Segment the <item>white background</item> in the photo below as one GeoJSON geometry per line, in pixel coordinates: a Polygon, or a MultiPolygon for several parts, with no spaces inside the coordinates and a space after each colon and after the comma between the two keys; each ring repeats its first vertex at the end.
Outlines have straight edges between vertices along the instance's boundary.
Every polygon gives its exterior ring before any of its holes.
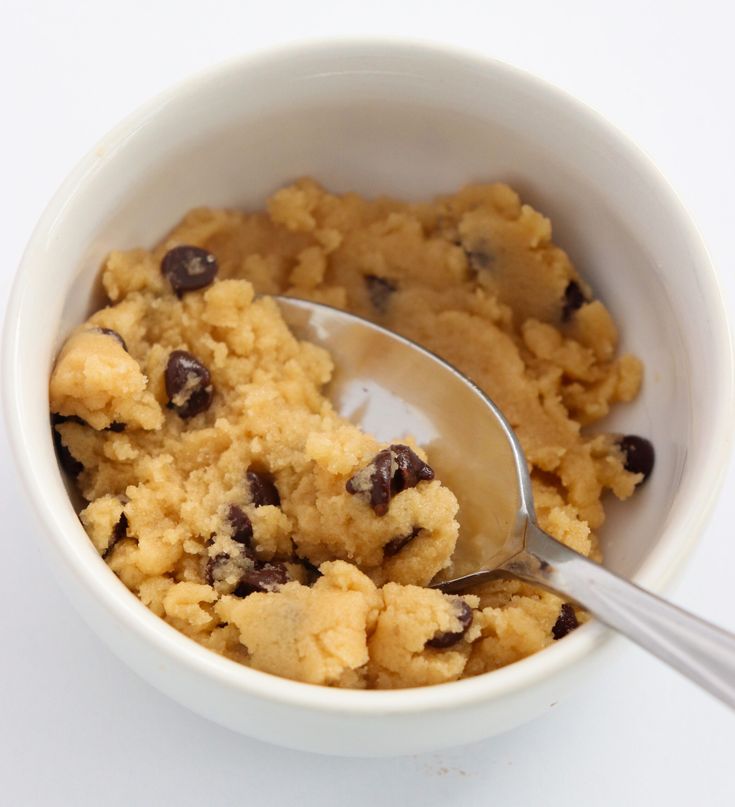
{"type": "MultiPolygon", "coordinates": [[[[159,694],[126,669],[89,631],[60,593],[35,545],[0,424],[0,534],[2,538],[0,608],[0,805],[238,805],[487,805],[734,805],[735,718],[722,706],[637,649],[626,645],[605,672],[542,720],[485,743],[424,756],[382,760],[330,759],[266,746],[205,722],[159,694]]],[[[731,313],[735,313],[735,145],[733,13],[729,2],[567,2],[560,0],[493,2],[378,2],[248,2],[127,0],[115,3],[2,0],[0,7],[0,222],[0,310],[4,307],[12,276],[35,220],[70,166],[116,121],[148,97],[200,68],[268,44],[342,34],[393,34],[443,41],[483,51],[543,76],[600,110],[648,150],[688,205],[718,266],[731,313]]],[[[718,508],[673,600],[734,630],[735,476],[732,464],[718,508]]]]}

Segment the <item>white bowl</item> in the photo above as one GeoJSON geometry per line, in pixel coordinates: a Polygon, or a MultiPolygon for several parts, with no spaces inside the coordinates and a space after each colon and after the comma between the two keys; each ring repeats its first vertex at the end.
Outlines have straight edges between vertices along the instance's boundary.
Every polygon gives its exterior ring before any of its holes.
{"type": "Polygon", "coordinates": [[[623,348],[636,351],[647,365],[644,389],[635,404],[618,408],[606,428],[650,436],[657,450],[657,467],[650,482],[623,506],[612,505],[603,534],[608,566],[659,592],[680,566],[699,534],[718,488],[728,453],[733,407],[733,363],[723,304],[708,256],[676,196],[646,158],[603,119],[558,90],[504,64],[442,48],[406,43],[367,41],[291,47],[241,59],[193,79],[154,100],[114,129],[73,171],[42,216],[25,253],[6,314],[2,379],[9,436],[19,472],[41,526],[39,536],[56,575],[85,619],[123,660],[159,689],[199,713],[245,734],[294,748],[348,755],[385,755],[418,752],[480,739],[529,720],[590,678],[609,633],[594,621],[543,652],[493,673],[445,685],[401,691],[348,691],[304,685],[248,669],[200,647],[157,618],[122,585],[94,550],[73,509],[55,460],[48,422],[47,378],[63,336],[91,310],[100,263],[110,249],[154,244],[187,209],[200,204],[257,207],[281,184],[309,173],[334,190],[417,198],[452,190],[471,180],[506,180],[553,220],[555,236],[615,315],[623,335],[623,348]]]}

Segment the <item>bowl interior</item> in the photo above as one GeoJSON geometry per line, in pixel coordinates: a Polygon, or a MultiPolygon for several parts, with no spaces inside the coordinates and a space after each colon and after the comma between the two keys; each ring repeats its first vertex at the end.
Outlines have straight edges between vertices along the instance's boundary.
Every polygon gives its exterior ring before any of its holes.
{"type": "MultiPolygon", "coordinates": [[[[722,364],[722,322],[711,316],[713,285],[698,274],[706,260],[680,211],[650,168],[605,123],[563,95],[502,65],[480,70],[475,62],[435,51],[386,48],[376,64],[375,48],[343,47],[307,49],[287,60],[275,56],[212,73],[158,99],[110,134],[81,166],[48,216],[30,256],[37,269],[24,280],[24,312],[17,325],[18,364],[29,369],[19,399],[27,423],[26,450],[50,468],[54,464],[46,411],[48,371],[64,335],[88,314],[98,289],[99,264],[110,249],[152,245],[191,207],[203,205],[257,208],[277,186],[308,173],[333,190],[419,199],[474,181],[506,180],[553,221],[555,238],[612,311],[621,329],[623,350],[635,351],[646,363],[645,385],[636,403],[619,407],[601,428],[648,436],[655,445],[658,465],[649,483],[622,507],[610,501],[608,522],[602,532],[608,566],[631,577],[659,552],[655,576],[643,582],[658,585],[681,548],[681,536],[698,514],[691,500],[698,492],[695,470],[701,466],[721,420],[722,390],[715,387],[722,364]]],[[[71,507],[58,478],[51,493],[58,507],[71,507]]],[[[78,525],[79,546],[87,537],[78,525]]]]}

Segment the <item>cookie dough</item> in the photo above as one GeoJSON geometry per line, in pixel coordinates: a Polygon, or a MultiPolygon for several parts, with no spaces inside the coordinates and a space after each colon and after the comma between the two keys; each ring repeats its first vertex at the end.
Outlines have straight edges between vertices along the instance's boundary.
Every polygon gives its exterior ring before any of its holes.
{"type": "Polygon", "coordinates": [[[607,489],[626,499],[650,471],[643,438],[589,433],[581,428],[604,416],[615,402],[632,400],[641,384],[641,363],[631,355],[616,356],[617,331],[609,313],[552,240],[550,223],[504,185],[477,185],[421,205],[330,194],[310,179],[275,192],[262,212],[196,209],[155,249],[111,253],[101,275],[110,303],[71,334],[58,357],[50,380],[50,403],[59,458],[87,503],[79,515],[95,547],[123,582],[156,614],[206,647],[260,670],[305,682],[344,687],[393,688],[435,684],[489,671],[535,652],[574,629],[583,616],[555,596],[518,581],[499,581],[459,598],[425,587],[450,561],[458,538],[457,500],[435,475],[422,448],[404,443],[384,445],[337,416],[322,391],[334,368],[325,350],[293,338],[269,293],[283,293],[327,303],[366,316],[425,345],[458,366],[498,402],[520,437],[531,468],[538,516],[544,529],[582,553],[600,559],[596,533],[604,519],[602,496],[607,489]]]}

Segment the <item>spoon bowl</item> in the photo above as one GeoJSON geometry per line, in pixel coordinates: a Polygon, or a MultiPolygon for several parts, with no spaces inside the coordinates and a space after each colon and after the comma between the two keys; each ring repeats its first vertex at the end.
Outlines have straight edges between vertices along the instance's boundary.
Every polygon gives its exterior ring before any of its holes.
{"type": "Polygon", "coordinates": [[[480,388],[443,359],[407,339],[362,318],[325,305],[287,297],[277,297],[285,321],[297,337],[318,344],[329,351],[336,365],[327,393],[338,413],[384,442],[412,438],[428,452],[437,477],[455,493],[459,502],[460,534],[450,567],[440,574],[432,585],[446,592],[464,592],[497,576],[514,576],[548,589],[582,606],[606,624],[624,634],[735,708],[735,636],[687,613],[618,576],[563,545],[540,528],[536,520],[528,466],[516,434],[499,409],[480,388]]]}

